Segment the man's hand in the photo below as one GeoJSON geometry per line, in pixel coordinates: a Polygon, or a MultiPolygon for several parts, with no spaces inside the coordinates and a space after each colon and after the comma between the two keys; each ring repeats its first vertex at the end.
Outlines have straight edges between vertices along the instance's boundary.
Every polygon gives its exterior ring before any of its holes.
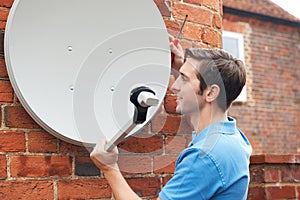
{"type": "Polygon", "coordinates": [[[119,170],[117,163],[118,157],[118,149],[115,147],[111,152],[107,152],[105,149],[105,146],[108,142],[104,140],[101,140],[101,141],[97,143],[90,155],[90,157],[98,168],[100,168],[104,173],[112,169],[119,170]]]}
{"type": "MultiPolygon", "coordinates": [[[[111,187],[114,197],[115,200],[142,200],[130,187],[122,175],[119,169],[117,164],[118,156],[118,150],[116,147],[110,152],[105,151],[105,146],[108,142],[104,140],[101,140],[94,148],[90,155],[91,158],[96,165],[96,166],[100,168],[111,187]]],[[[158,196],[157,200],[161,199],[158,196]]]]}
{"type": "Polygon", "coordinates": [[[182,47],[178,41],[177,47],[176,45],[175,47],[174,42],[175,38],[171,35],[169,33],[170,49],[171,51],[174,55],[174,59],[172,63],[172,68],[176,70],[179,70],[182,65],[183,65],[184,61],[184,53],[182,47]]]}

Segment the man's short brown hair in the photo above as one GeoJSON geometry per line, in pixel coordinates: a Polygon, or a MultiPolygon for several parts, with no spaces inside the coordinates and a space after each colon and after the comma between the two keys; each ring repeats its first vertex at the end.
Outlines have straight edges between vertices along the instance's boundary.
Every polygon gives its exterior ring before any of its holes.
{"type": "Polygon", "coordinates": [[[199,61],[199,63],[196,67],[198,72],[197,76],[200,81],[200,95],[209,86],[215,84],[220,87],[220,94],[217,100],[220,107],[225,111],[227,110],[233,101],[237,98],[246,82],[246,72],[245,67],[242,61],[233,57],[232,55],[223,50],[219,49],[210,49],[194,48],[186,49],[186,58],[190,57],[195,59],[199,61]]]}

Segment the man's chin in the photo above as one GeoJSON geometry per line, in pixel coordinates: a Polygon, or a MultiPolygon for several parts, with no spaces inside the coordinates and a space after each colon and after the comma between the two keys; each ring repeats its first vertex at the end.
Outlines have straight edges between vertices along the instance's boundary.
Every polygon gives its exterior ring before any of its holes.
{"type": "Polygon", "coordinates": [[[178,106],[176,108],[176,113],[178,114],[183,115],[182,109],[178,106]]]}

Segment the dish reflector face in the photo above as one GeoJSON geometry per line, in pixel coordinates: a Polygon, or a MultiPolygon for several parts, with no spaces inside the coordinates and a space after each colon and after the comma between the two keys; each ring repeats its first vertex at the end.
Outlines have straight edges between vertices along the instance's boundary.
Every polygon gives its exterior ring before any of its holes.
{"type": "MultiPolygon", "coordinates": [[[[137,86],[144,85],[154,90],[161,103],[165,95],[169,79],[170,69],[170,55],[168,37],[163,20],[156,6],[152,0],[132,0],[128,1],[118,0],[103,1],[95,0],[50,0],[15,0],[8,19],[5,36],[5,58],[11,83],[21,103],[34,120],[46,130],[61,139],[74,144],[94,144],[103,136],[109,140],[119,133],[126,130],[131,125],[134,109],[134,105],[129,101],[130,91],[137,86]]],[[[147,119],[144,123],[135,128],[130,134],[134,134],[153,117],[159,106],[149,108],[147,119]]]]}

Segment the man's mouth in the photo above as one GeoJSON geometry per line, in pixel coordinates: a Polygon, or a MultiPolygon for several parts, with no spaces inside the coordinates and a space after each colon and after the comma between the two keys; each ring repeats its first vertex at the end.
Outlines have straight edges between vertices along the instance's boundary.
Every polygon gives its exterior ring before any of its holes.
{"type": "Polygon", "coordinates": [[[181,101],[183,98],[179,96],[178,95],[176,101],[181,101]]]}

